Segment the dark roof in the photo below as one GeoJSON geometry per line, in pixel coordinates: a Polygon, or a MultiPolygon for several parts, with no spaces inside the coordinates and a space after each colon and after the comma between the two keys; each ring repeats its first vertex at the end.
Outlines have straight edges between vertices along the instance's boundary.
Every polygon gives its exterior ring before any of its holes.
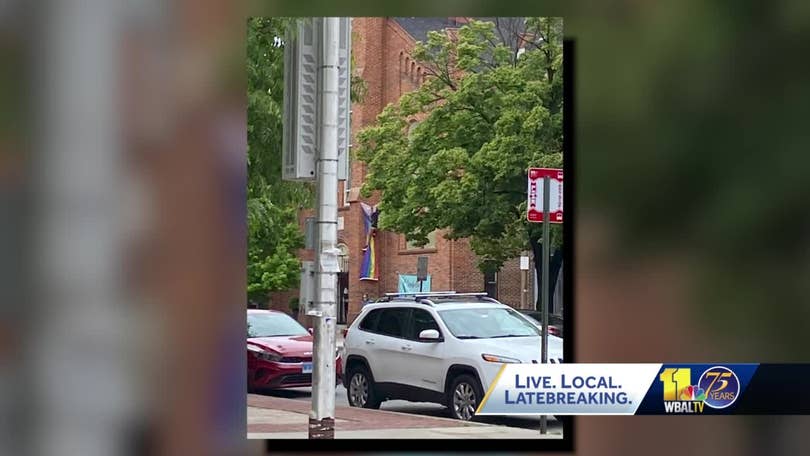
{"type": "MultiPolygon", "coordinates": [[[[448,27],[455,28],[460,27],[464,24],[455,23],[454,18],[446,17],[394,17],[393,19],[408,33],[417,41],[427,41],[427,35],[429,31],[440,31],[448,27]]],[[[470,19],[481,21],[496,22],[496,17],[471,17],[470,19]]],[[[512,18],[500,18],[507,22],[512,18]]]]}
{"type": "Polygon", "coordinates": [[[417,41],[426,42],[428,31],[439,31],[449,27],[456,27],[447,17],[394,17],[394,20],[408,33],[417,41]]]}

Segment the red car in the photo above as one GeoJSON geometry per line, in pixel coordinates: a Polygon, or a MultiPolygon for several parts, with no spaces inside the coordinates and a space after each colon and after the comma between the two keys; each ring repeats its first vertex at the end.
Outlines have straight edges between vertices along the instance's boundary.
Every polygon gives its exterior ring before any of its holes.
{"type": "MultiPolygon", "coordinates": [[[[247,309],[247,359],[248,389],[307,387],[312,385],[312,372],[313,340],[311,333],[296,321],[285,313],[269,310],[247,309]]],[[[338,350],[335,362],[337,383],[340,383],[340,375],[342,371],[342,361],[338,350]]]]}

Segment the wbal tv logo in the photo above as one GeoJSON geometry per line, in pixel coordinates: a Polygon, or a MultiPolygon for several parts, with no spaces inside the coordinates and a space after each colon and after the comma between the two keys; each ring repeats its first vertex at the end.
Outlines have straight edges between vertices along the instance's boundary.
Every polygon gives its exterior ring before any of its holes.
{"type": "Polygon", "coordinates": [[[740,383],[735,373],[726,367],[716,366],[705,370],[694,385],[692,381],[692,368],[665,368],[658,377],[663,384],[663,393],[664,409],[666,413],[683,414],[690,414],[703,413],[705,404],[714,409],[722,409],[730,406],[736,401],[740,390],[740,383]]]}

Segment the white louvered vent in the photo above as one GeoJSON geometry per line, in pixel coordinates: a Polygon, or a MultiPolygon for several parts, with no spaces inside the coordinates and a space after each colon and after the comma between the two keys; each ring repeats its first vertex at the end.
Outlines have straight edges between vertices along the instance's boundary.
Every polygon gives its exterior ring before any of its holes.
{"type": "MultiPolygon", "coordinates": [[[[319,127],[322,81],[322,74],[319,65],[324,36],[323,30],[324,20],[318,17],[300,20],[296,31],[288,35],[284,52],[285,84],[284,100],[283,161],[282,177],[286,180],[314,180],[316,176],[316,162],[319,144],[319,127]]],[[[338,95],[338,154],[339,158],[338,179],[345,180],[348,173],[348,151],[350,139],[349,116],[350,102],[349,98],[350,84],[350,18],[341,18],[340,23],[338,95]]]]}

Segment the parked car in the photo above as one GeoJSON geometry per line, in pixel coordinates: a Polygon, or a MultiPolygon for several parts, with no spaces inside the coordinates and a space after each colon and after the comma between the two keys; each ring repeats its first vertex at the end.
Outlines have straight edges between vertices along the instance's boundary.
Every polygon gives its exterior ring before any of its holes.
{"type": "MultiPolygon", "coordinates": [[[[345,368],[344,379],[350,406],[377,409],[383,401],[393,399],[445,404],[455,419],[470,420],[487,389],[503,363],[539,363],[541,359],[541,336],[538,328],[512,308],[480,293],[473,294],[433,293],[428,295],[394,296],[388,301],[366,305],[347,331],[344,343],[345,368]]],[[[561,338],[549,336],[549,362],[562,363],[563,346],[561,338]]]]}
{"type": "MultiPolygon", "coordinates": [[[[312,370],[313,338],[311,332],[285,313],[269,310],[247,309],[247,365],[248,389],[307,387],[312,385],[312,370]]],[[[337,378],[339,382],[342,374],[342,359],[338,350],[335,362],[337,378]]]]}
{"type": "MultiPolygon", "coordinates": [[[[563,329],[562,320],[560,316],[550,314],[549,317],[549,329],[548,327],[549,334],[554,335],[559,337],[563,337],[563,329]]],[[[530,319],[534,324],[540,328],[542,328],[542,312],[534,310],[524,309],[520,309],[519,312],[530,319]]]]}

